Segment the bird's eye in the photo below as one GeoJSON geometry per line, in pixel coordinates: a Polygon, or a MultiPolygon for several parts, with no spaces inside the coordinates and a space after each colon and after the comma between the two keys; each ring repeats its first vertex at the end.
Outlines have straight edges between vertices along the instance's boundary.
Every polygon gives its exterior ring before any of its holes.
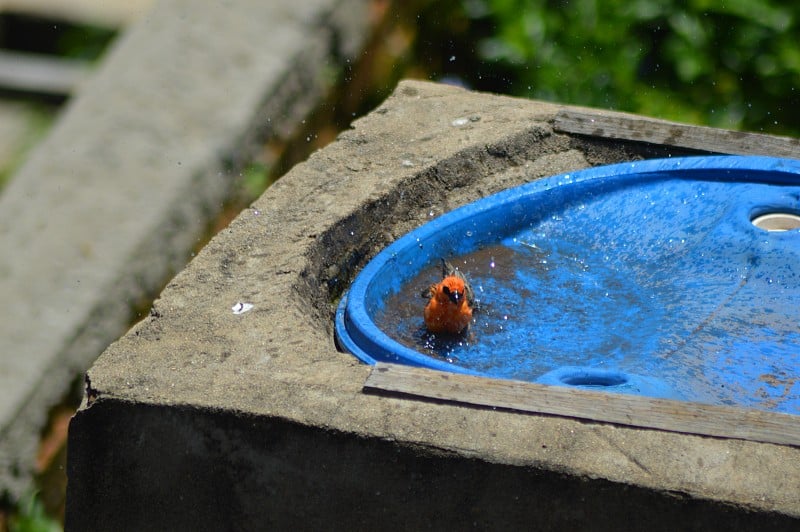
{"type": "Polygon", "coordinates": [[[444,295],[448,295],[450,294],[450,290],[448,286],[444,285],[446,286],[443,286],[443,292],[446,294],[444,295]]]}

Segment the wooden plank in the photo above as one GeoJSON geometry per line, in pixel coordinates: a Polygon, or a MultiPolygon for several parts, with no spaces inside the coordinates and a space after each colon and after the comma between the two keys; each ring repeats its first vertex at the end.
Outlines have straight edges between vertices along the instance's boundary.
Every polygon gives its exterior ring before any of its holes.
{"type": "Polygon", "coordinates": [[[724,154],[751,155],[763,155],[779,157],[800,158],[800,139],[690,125],[621,113],[612,113],[568,108],[559,111],[556,116],[554,125],[555,131],[613,139],[628,140],[686,148],[724,154]]]}
{"type": "Polygon", "coordinates": [[[683,433],[800,446],[800,425],[797,416],[756,410],[650,398],[631,395],[589,391],[564,387],[548,386],[526,382],[486,378],[393,364],[379,363],[372,370],[364,385],[364,391],[375,393],[389,392],[418,397],[512,410],[527,413],[538,413],[683,433]]]}

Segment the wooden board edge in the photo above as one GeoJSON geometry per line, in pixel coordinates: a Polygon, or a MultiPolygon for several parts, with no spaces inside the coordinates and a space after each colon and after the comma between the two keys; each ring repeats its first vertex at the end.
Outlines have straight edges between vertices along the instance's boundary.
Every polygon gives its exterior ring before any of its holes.
{"type": "Polygon", "coordinates": [[[800,139],[759,133],[744,132],[692,125],[617,112],[597,111],[574,108],[564,108],[557,112],[554,122],[554,129],[558,132],[587,135],[597,137],[665,145],[714,153],[744,155],[763,155],[779,157],[800,158],[800,139]]]}
{"type": "Polygon", "coordinates": [[[598,392],[537,384],[529,382],[486,378],[395,364],[378,363],[369,374],[362,389],[366,392],[384,394],[388,393],[446,402],[453,402],[487,408],[499,408],[526,414],[542,414],[643,428],[721,438],[737,439],[800,447],[800,425],[796,416],[752,409],[712,405],[623,394],[598,392]]]}

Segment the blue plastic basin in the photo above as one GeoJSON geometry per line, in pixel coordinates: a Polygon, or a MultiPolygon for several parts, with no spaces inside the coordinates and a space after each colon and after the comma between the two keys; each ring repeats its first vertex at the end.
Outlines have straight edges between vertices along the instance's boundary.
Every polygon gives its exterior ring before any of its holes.
{"type": "Polygon", "coordinates": [[[397,240],[378,255],[359,273],[335,314],[338,344],[368,364],[385,361],[464,373],[715,404],[731,404],[792,413],[800,413],[800,230],[794,222],[800,215],[800,161],[760,157],[696,157],[625,163],[554,176],[498,193],[448,213],[397,240]],[[468,274],[480,303],[468,333],[461,337],[437,337],[424,330],[421,291],[439,278],[439,260],[443,257],[468,274]]]}

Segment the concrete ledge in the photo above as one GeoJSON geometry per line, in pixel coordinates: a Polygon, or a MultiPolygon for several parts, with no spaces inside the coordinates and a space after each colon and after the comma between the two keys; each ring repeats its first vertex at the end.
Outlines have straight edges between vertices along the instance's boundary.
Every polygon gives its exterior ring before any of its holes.
{"type": "Polygon", "coordinates": [[[392,97],[333,144],[293,169],[210,243],[166,288],[148,317],[105,352],[87,374],[87,400],[70,427],[67,526],[73,529],[124,529],[136,508],[143,509],[134,528],[213,528],[222,515],[243,528],[323,522],[327,528],[408,528],[460,526],[567,528],[580,525],[601,528],[627,528],[633,521],[647,529],[796,527],[800,511],[800,449],[788,446],[720,439],[365,394],[361,390],[370,369],[335,348],[332,333],[333,304],[359,268],[385,244],[436,215],[490,193],[543,176],[621,160],[685,154],[686,149],[561,134],[552,129],[559,105],[473,93],[429,83],[403,82],[392,97]],[[234,314],[230,308],[239,301],[255,305],[248,313],[234,314]]]}
{"type": "Polygon", "coordinates": [[[121,37],[91,80],[84,85],[46,139],[10,183],[0,199],[0,295],[6,305],[0,325],[0,453],[0,492],[18,496],[30,479],[40,431],[50,407],[63,397],[72,381],[130,324],[134,306],[150,298],[182,267],[226,197],[236,171],[266,135],[283,133],[319,102],[337,65],[356,53],[367,29],[363,0],[319,0],[311,2],[276,2],[163,0],[121,37]]]}

